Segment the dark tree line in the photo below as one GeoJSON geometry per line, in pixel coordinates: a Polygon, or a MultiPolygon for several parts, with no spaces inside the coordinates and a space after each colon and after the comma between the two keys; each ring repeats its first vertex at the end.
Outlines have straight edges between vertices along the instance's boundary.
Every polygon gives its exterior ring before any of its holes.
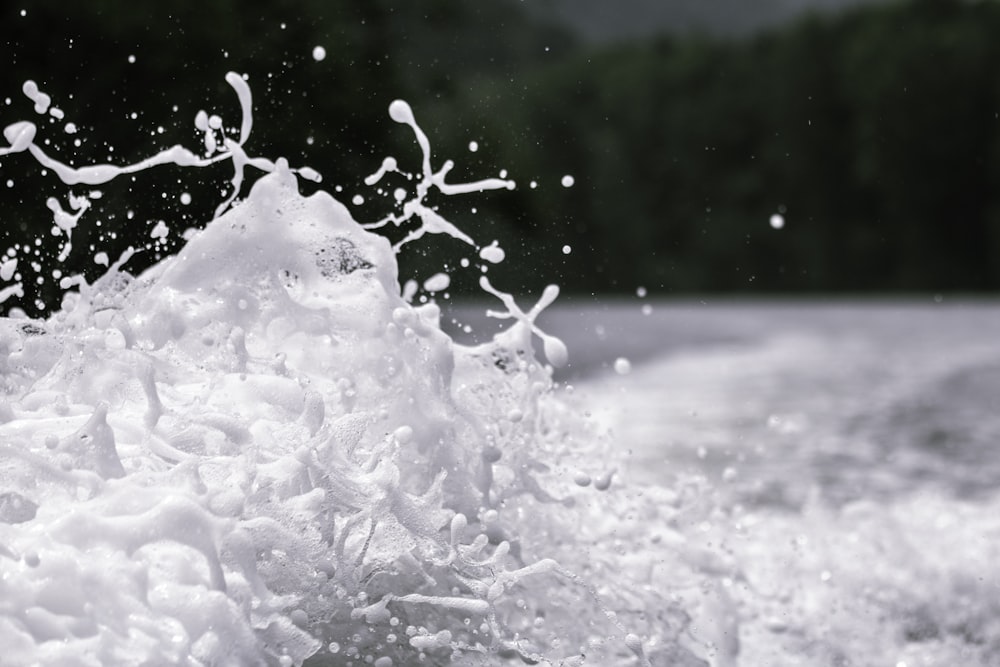
{"type": "MultiPolygon", "coordinates": [[[[738,41],[667,37],[593,48],[520,12],[519,4],[445,0],[405,3],[382,0],[311,0],[133,3],[105,0],[71,3],[43,0],[2,9],[0,41],[8,66],[0,70],[0,125],[31,117],[43,127],[51,153],[84,162],[136,160],[175,143],[197,146],[192,120],[202,107],[235,121],[239,108],[223,77],[229,69],[248,73],[257,105],[251,151],[317,167],[347,200],[388,153],[417,163],[411,136],[384,113],[392,98],[409,99],[440,156],[456,158],[455,180],[486,177],[505,167],[521,186],[515,191],[439,201],[443,211],[484,243],[496,238],[521,259],[495,272],[512,289],[535,289],[552,280],[583,293],[647,287],[656,292],[994,291],[1000,283],[1000,58],[1000,4],[926,0],[862,9],[832,18],[817,17],[738,41]],[[35,116],[19,89],[24,79],[34,79],[80,129],[67,135],[61,123],[35,116]],[[787,226],[777,231],[767,223],[774,213],[783,213],[787,226]],[[327,49],[323,61],[311,58],[315,44],[327,49]],[[563,173],[575,176],[573,188],[559,185],[563,173]]],[[[81,225],[63,272],[99,273],[87,248],[93,242],[113,255],[164,219],[176,232],[205,222],[227,184],[225,168],[194,175],[165,168],[108,186],[91,216],[101,227],[81,225]],[[178,204],[180,192],[192,194],[192,205],[178,204]]],[[[68,191],[21,156],[0,157],[0,202],[0,248],[41,238],[44,252],[53,244],[45,199],[68,191]]],[[[421,276],[466,251],[446,242],[404,253],[404,270],[421,276]]],[[[55,282],[48,278],[22,306],[33,313],[57,306],[55,282]]],[[[355,211],[360,219],[376,219],[388,202],[371,198],[355,211]]],[[[135,271],[157,258],[149,251],[132,260],[135,271]]]]}
{"type": "Polygon", "coordinates": [[[510,209],[539,224],[555,215],[573,230],[572,284],[597,290],[648,285],[670,292],[725,291],[994,291],[1000,282],[1000,54],[1000,7],[997,3],[922,2],[854,12],[831,21],[815,18],[742,42],[666,38],[589,53],[537,72],[529,104],[514,100],[480,119],[496,133],[509,162],[528,165],[537,173],[550,175],[572,166],[578,184],[570,191],[549,187],[542,196],[524,191],[510,209]],[[769,227],[770,216],[783,211],[787,224],[780,232],[769,227]],[[527,128],[534,141],[516,141],[509,128],[527,128]]]}

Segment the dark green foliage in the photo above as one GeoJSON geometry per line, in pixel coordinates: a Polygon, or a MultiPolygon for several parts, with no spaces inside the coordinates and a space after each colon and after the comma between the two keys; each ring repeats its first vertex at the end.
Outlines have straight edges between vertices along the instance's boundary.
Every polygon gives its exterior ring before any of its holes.
{"type": "MultiPolygon", "coordinates": [[[[1000,281],[1000,43],[1000,4],[931,0],[862,9],[826,20],[816,17],[740,41],[671,37],[589,48],[525,15],[517,3],[441,0],[405,3],[391,0],[206,0],[202,2],[38,1],[0,10],[0,45],[8,65],[0,70],[0,101],[9,96],[0,123],[35,117],[45,128],[50,153],[82,162],[131,162],[175,143],[197,146],[192,120],[201,107],[236,122],[238,103],[222,79],[229,69],[249,74],[256,106],[251,152],[316,167],[349,198],[388,153],[415,167],[419,156],[407,131],[388,120],[385,110],[394,97],[409,100],[439,155],[457,160],[453,181],[490,176],[506,167],[520,188],[439,202],[443,212],[484,244],[495,238],[525,258],[490,273],[507,290],[535,290],[554,280],[575,291],[634,290],[639,284],[662,292],[730,291],[745,292],[864,290],[997,290],[1000,281]],[[19,87],[33,78],[82,130],[72,136],[34,114],[19,87]],[[767,224],[777,211],[784,211],[788,225],[778,232],[767,224]],[[313,45],[325,46],[327,58],[313,61],[313,45]],[[558,181],[569,172],[577,183],[567,190],[558,181]]],[[[204,223],[227,186],[227,170],[193,174],[166,168],[102,188],[106,196],[79,231],[64,273],[99,274],[87,245],[117,229],[119,239],[99,242],[113,256],[130,243],[144,242],[155,221],[165,219],[177,231],[204,223]],[[176,203],[180,192],[192,193],[192,206],[176,203]]],[[[0,158],[0,199],[0,246],[43,240],[42,253],[52,253],[45,196],[66,197],[67,189],[22,156],[0,158]]],[[[408,248],[402,257],[403,273],[423,277],[469,252],[448,241],[408,248]]],[[[58,306],[51,278],[21,306],[36,313],[58,306]]],[[[372,198],[355,212],[362,221],[381,217],[391,201],[372,198]]],[[[129,265],[136,271],[157,258],[148,251],[129,265]]]]}
{"type": "Polygon", "coordinates": [[[579,185],[571,191],[524,196],[517,204],[530,220],[541,220],[555,211],[572,219],[580,232],[574,246],[593,246],[593,253],[571,254],[570,283],[594,290],[655,286],[667,291],[995,290],[999,285],[996,257],[1000,227],[1000,182],[998,144],[1000,124],[1000,7],[997,3],[923,2],[854,12],[833,20],[814,18],[742,42],[666,38],[589,53],[537,73],[532,103],[501,108],[497,116],[534,134],[534,141],[520,142],[509,162],[531,165],[546,175],[571,167],[579,185]],[[772,231],[767,220],[777,211],[786,211],[787,228],[772,231]]]}

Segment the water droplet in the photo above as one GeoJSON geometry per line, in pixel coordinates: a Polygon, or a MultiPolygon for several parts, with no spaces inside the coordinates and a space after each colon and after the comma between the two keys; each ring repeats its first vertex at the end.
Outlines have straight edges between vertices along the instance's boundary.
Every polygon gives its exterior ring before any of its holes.
{"type": "Polygon", "coordinates": [[[570,175],[564,175],[561,180],[562,187],[568,188],[573,186],[575,182],[574,176],[570,175]]]}
{"type": "Polygon", "coordinates": [[[425,291],[430,292],[435,292],[442,291],[448,288],[450,284],[450,278],[448,274],[444,273],[437,273],[426,280],[423,285],[425,291]]]}
{"type": "Polygon", "coordinates": [[[479,256],[483,259],[491,263],[496,264],[502,262],[505,257],[505,253],[503,249],[498,246],[498,241],[494,240],[490,245],[485,247],[480,250],[479,256]]]}
{"type": "Polygon", "coordinates": [[[774,229],[781,229],[784,227],[785,221],[783,216],[779,214],[775,214],[770,217],[770,226],[774,229]]]}
{"type": "Polygon", "coordinates": [[[325,59],[326,55],[326,49],[322,46],[315,46],[312,52],[312,56],[315,61],[319,62],[325,59]]]}

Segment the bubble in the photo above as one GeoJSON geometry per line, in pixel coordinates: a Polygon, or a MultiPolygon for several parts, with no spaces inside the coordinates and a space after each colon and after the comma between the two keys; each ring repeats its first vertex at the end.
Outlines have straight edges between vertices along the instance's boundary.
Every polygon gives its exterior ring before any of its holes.
{"type": "Polygon", "coordinates": [[[609,490],[614,472],[613,470],[598,477],[594,482],[594,487],[600,491],[604,491],[609,490]]]}
{"type": "Polygon", "coordinates": [[[317,45],[313,48],[312,52],[312,56],[315,61],[320,62],[326,58],[326,49],[322,46],[317,45]]]}
{"type": "Polygon", "coordinates": [[[784,227],[785,221],[783,216],[779,214],[773,214],[770,218],[770,226],[774,229],[781,229],[784,227]]]}
{"type": "Polygon", "coordinates": [[[576,181],[572,175],[564,175],[561,180],[561,185],[566,188],[572,187],[576,181]]]}

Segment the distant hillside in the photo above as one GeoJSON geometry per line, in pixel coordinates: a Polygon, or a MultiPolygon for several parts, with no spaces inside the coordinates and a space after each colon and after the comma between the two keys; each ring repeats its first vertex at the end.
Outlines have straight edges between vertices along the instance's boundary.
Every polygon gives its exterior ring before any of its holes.
{"type": "Polygon", "coordinates": [[[582,37],[591,41],[611,41],[660,33],[677,34],[699,32],[715,35],[735,35],[746,34],[790,20],[810,11],[829,12],[865,4],[885,3],[889,0],[521,0],[524,7],[542,17],[569,27],[582,37]]]}

